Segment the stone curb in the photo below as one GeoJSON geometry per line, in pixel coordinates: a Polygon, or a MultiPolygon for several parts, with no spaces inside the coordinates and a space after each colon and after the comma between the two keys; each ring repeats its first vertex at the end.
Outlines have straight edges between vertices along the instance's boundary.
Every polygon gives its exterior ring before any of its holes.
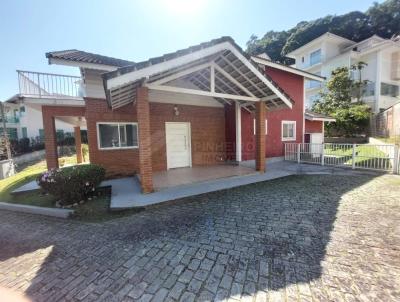
{"type": "Polygon", "coordinates": [[[7,210],[17,212],[21,212],[25,213],[42,215],[55,217],[62,218],[67,218],[74,213],[74,210],[66,209],[50,208],[34,206],[27,205],[15,204],[4,202],[0,202],[0,210],[7,210]]]}

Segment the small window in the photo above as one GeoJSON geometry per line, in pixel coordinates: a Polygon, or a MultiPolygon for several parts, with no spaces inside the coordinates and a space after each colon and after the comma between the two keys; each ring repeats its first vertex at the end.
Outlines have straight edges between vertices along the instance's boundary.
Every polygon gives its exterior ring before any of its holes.
{"type": "Polygon", "coordinates": [[[138,142],[137,123],[98,123],[98,131],[99,149],[111,149],[134,148],[138,148],[138,142]]]}
{"type": "Polygon", "coordinates": [[[9,139],[13,140],[17,140],[18,138],[17,129],[15,128],[6,128],[8,137],[9,137],[9,139]]]}
{"type": "Polygon", "coordinates": [[[399,95],[399,87],[400,86],[387,83],[382,82],[381,85],[381,95],[384,96],[398,97],[399,95]]]}
{"type": "MultiPolygon", "coordinates": [[[[253,133],[255,136],[256,132],[256,119],[253,119],[253,133]]],[[[268,133],[267,118],[265,121],[265,135],[269,134],[268,133]]]]}
{"type": "Polygon", "coordinates": [[[304,63],[305,59],[304,60],[304,55],[301,60],[302,60],[302,63],[304,63]]]}
{"type": "Polygon", "coordinates": [[[28,136],[27,131],[27,127],[23,127],[21,128],[22,132],[22,136],[23,138],[27,138],[28,136]]]}
{"type": "Polygon", "coordinates": [[[39,137],[41,141],[43,141],[45,136],[44,135],[44,129],[39,129],[39,137]]]}
{"type": "Polygon", "coordinates": [[[19,112],[20,110],[20,116],[25,116],[25,113],[26,111],[24,106],[21,106],[19,112]]]}
{"type": "Polygon", "coordinates": [[[310,66],[317,64],[321,62],[321,49],[319,49],[315,51],[311,53],[310,54],[310,66]]]}
{"type": "Polygon", "coordinates": [[[282,141],[287,141],[296,140],[296,122],[294,121],[282,121],[282,141]]]}

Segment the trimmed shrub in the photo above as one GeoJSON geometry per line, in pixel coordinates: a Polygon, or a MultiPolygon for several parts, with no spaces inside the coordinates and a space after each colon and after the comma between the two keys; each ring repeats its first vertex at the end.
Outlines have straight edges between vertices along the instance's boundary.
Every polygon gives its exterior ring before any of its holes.
{"type": "Polygon", "coordinates": [[[98,186],[105,177],[105,168],[92,164],[87,164],[85,165],[81,165],[63,168],[64,169],[53,169],[42,174],[37,179],[37,183],[43,190],[59,199],[62,205],[68,205],[82,201],[92,196],[98,186]]]}

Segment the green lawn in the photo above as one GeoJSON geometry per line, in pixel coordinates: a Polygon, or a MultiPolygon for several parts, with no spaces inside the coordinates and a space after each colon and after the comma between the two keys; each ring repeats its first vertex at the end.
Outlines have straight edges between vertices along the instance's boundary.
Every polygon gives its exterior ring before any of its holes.
{"type": "Polygon", "coordinates": [[[383,143],[392,144],[398,144],[399,146],[400,142],[400,136],[394,136],[392,137],[388,137],[390,138],[384,137],[374,137],[377,139],[383,142],[383,143]]]}
{"type": "MultiPolygon", "coordinates": [[[[374,160],[369,157],[375,157],[382,158],[379,160],[375,160],[375,165],[379,165],[383,168],[390,167],[389,157],[386,154],[375,147],[370,145],[358,145],[356,148],[356,159],[355,161],[356,165],[366,164],[368,167],[368,162],[372,162],[374,160]]],[[[352,164],[352,157],[353,149],[352,145],[348,145],[344,148],[337,149],[333,148],[335,145],[325,144],[324,152],[325,156],[338,156],[343,157],[345,161],[342,163],[350,165],[352,164]]]]}
{"type": "MultiPolygon", "coordinates": [[[[17,172],[14,176],[1,180],[0,181],[0,201],[5,202],[45,207],[55,207],[56,199],[50,195],[45,195],[38,191],[16,195],[12,195],[11,192],[15,189],[33,180],[35,180],[38,175],[46,170],[46,163],[44,160],[39,162],[22,165],[17,168],[17,172]]],[[[99,222],[130,215],[138,211],[139,210],[130,210],[114,212],[109,211],[110,196],[106,194],[102,194],[102,195],[87,202],[75,208],[75,214],[73,219],[90,222],[99,222]]],[[[76,156],[61,157],[58,161],[64,165],[69,165],[76,164],[76,156]]]]}
{"type": "MultiPolygon", "coordinates": [[[[46,170],[46,163],[43,159],[43,161],[32,163],[29,165],[24,165],[20,167],[17,167],[17,172],[15,175],[5,179],[0,180],[0,200],[5,202],[25,204],[30,205],[50,207],[54,206],[55,201],[54,197],[47,195],[43,195],[36,192],[28,193],[15,196],[10,193],[15,189],[33,180],[35,180],[38,175],[46,170]]],[[[71,156],[69,157],[64,157],[59,159],[65,164],[76,164],[76,156],[71,156]]]]}

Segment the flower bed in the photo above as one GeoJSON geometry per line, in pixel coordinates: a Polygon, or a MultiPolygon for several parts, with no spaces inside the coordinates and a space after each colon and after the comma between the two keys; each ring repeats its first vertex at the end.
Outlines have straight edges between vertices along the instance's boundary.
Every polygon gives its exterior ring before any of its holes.
{"type": "Polygon", "coordinates": [[[104,178],[105,176],[105,169],[97,165],[88,164],[86,165],[81,165],[69,167],[61,169],[54,169],[45,172],[38,176],[37,181],[38,185],[46,192],[56,197],[60,204],[60,205],[65,206],[71,205],[76,203],[80,203],[92,197],[96,189],[104,178]]]}

